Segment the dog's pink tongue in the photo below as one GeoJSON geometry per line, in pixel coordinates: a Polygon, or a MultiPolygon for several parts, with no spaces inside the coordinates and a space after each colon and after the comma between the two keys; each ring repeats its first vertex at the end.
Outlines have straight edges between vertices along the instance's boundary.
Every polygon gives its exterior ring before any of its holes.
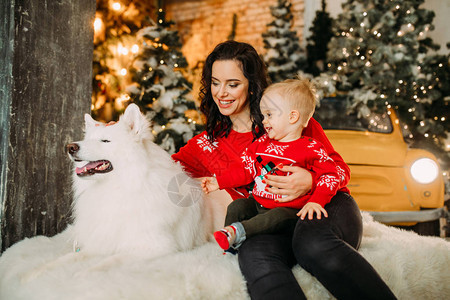
{"type": "Polygon", "coordinates": [[[99,161],[95,161],[97,162],[90,162],[84,166],[80,168],[77,167],[76,169],[76,173],[77,175],[84,174],[89,172],[89,170],[93,170],[97,167],[103,163],[99,161]]]}

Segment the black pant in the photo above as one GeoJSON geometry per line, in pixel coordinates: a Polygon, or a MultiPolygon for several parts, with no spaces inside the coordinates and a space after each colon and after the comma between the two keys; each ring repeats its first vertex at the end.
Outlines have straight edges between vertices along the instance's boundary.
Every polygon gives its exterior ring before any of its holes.
{"type": "Polygon", "coordinates": [[[232,201],[227,208],[227,212],[225,220],[225,227],[235,222],[241,222],[245,230],[246,238],[249,238],[255,235],[266,233],[278,233],[286,229],[293,228],[299,218],[296,214],[300,210],[286,207],[278,207],[271,209],[264,208],[251,196],[248,198],[243,198],[232,201]]]}
{"type": "Polygon", "coordinates": [[[353,198],[346,193],[338,192],[331,202],[324,207],[328,213],[328,218],[308,220],[298,220],[293,233],[285,232],[281,234],[265,234],[257,235],[247,239],[240,248],[238,257],[241,270],[246,280],[249,293],[252,299],[306,299],[293,274],[291,268],[297,263],[303,268],[317,278],[324,286],[330,292],[338,299],[397,299],[375,270],[356,250],[359,246],[362,234],[362,222],[359,209],[353,198]]]}

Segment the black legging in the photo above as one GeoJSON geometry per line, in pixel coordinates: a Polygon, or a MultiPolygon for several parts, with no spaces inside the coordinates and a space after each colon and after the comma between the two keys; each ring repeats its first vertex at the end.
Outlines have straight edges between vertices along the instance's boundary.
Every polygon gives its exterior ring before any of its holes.
{"type": "Polygon", "coordinates": [[[338,192],[331,202],[324,207],[328,213],[328,218],[298,221],[293,234],[288,232],[277,234],[265,234],[257,235],[246,240],[239,249],[238,259],[241,270],[246,280],[249,293],[252,299],[306,299],[293,274],[291,268],[297,263],[321,282],[324,287],[338,299],[397,299],[375,270],[356,250],[359,246],[362,234],[362,223],[360,211],[353,198],[345,193],[338,192]]]}

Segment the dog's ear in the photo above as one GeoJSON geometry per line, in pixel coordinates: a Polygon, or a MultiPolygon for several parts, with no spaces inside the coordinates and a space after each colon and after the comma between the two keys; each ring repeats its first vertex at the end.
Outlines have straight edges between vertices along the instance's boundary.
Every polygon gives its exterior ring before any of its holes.
{"type": "Polygon", "coordinates": [[[141,113],[139,108],[136,104],[131,103],[127,107],[124,113],[121,117],[120,120],[129,126],[132,132],[136,133],[134,134],[139,134],[144,128],[148,127],[148,124],[145,118],[141,113]]]}
{"type": "Polygon", "coordinates": [[[89,114],[85,114],[84,118],[85,120],[85,129],[87,129],[91,127],[96,126],[94,125],[100,122],[95,121],[91,116],[90,114],[89,114]]]}

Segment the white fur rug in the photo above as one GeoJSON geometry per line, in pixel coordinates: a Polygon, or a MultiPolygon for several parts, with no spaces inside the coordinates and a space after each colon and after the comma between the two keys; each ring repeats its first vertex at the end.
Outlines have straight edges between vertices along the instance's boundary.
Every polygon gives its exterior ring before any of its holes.
{"type": "MultiPolygon", "coordinates": [[[[151,260],[140,257],[115,256],[111,257],[85,256],[80,253],[66,254],[72,251],[69,229],[55,237],[49,238],[40,236],[22,241],[9,248],[0,258],[0,300],[33,299],[128,299],[248,299],[245,283],[239,269],[236,256],[228,254],[224,256],[216,244],[211,242],[193,250],[151,260]],[[30,277],[31,271],[49,263],[51,267],[30,277]]],[[[364,234],[360,252],[377,270],[399,299],[450,299],[450,243],[438,237],[422,237],[410,232],[385,226],[372,220],[369,215],[364,214],[364,234]]],[[[294,273],[308,299],[334,299],[317,280],[297,266],[294,273]]]]}

